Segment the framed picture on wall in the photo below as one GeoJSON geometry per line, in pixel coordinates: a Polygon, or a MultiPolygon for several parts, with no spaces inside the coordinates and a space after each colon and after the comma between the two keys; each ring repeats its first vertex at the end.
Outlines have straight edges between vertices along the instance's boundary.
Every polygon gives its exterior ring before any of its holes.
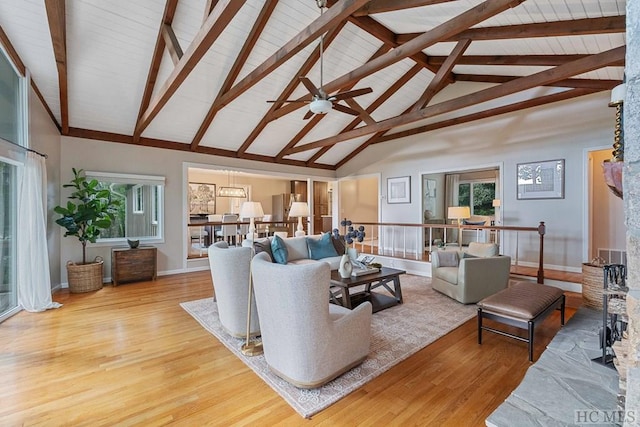
{"type": "Polygon", "coordinates": [[[565,162],[563,158],[558,160],[552,160],[517,164],[517,199],[523,200],[530,199],[560,199],[564,198],[564,166],[565,162]]]}
{"type": "Polygon", "coordinates": [[[199,215],[214,214],[216,213],[216,184],[190,182],[188,185],[188,194],[189,214],[199,215]]]}
{"type": "Polygon", "coordinates": [[[391,204],[398,203],[410,203],[410,175],[405,177],[387,178],[387,203],[391,204]]]}

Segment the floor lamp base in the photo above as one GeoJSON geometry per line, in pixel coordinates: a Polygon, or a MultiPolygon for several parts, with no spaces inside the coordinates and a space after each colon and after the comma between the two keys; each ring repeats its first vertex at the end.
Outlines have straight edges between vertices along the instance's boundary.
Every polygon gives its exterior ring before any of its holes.
{"type": "Polygon", "coordinates": [[[259,355],[263,353],[263,345],[261,341],[255,341],[247,344],[245,344],[241,347],[241,351],[244,355],[249,356],[255,356],[259,355]]]}

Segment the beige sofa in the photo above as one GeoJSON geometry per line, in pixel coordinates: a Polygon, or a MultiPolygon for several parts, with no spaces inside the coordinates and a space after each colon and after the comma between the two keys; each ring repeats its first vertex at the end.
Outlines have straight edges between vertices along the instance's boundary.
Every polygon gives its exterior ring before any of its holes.
{"type": "MultiPolygon", "coordinates": [[[[310,235],[312,236],[291,237],[282,239],[287,250],[287,264],[293,264],[297,265],[302,264],[321,261],[329,264],[331,270],[336,270],[339,268],[340,260],[343,254],[336,249],[336,255],[316,259],[312,259],[312,253],[307,242],[307,239],[321,240],[322,235],[310,235]]],[[[261,248],[268,243],[269,246],[274,237],[270,237],[255,240],[256,253],[262,252],[261,248]]],[[[348,252],[351,258],[354,259],[357,257],[357,251],[349,247],[348,252]]],[[[251,246],[251,240],[244,240],[241,246],[251,246]]],[[[273,255],[269,253],[273,260],[273,255]]]]}
{"type": "Polygon", "coordinates": [[[464,304],[475,303],[486,297],[506,288],[508,284],[511,260],[509,256],[498,255],[498,245],[491,243],[485,243],[471,242],[467,251],[449,250],[432,252],[432,288],[464,304]]]}

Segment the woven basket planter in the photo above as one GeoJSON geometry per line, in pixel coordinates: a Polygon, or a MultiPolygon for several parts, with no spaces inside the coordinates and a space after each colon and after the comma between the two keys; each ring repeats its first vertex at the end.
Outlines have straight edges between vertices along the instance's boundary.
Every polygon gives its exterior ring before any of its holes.
{"type": "Polygon", "coordinates": [[[93,263],[85,264],[76,264],[71,261],[67,262],[68,285],[71,293],[81,293],[95,291],[101,289],[103,286],[103,261],[102,257],[97,257],[93,263]]]}
{"type": "Polygon", "coordinates": [[[603,266],[586,263],[582,263],[582,293],[583,305],[590,308],[602,311],[603,297],[603,282],[604,278],[603,271],[603,266]]]}

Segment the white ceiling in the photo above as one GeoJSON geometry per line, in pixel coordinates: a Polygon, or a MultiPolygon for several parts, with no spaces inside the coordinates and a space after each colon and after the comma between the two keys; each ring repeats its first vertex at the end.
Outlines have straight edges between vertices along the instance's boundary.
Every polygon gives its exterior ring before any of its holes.
{"type": "MultiPolygon", "coordinates": [[[[66,57],[65,62],[69,135],[96,135],[95,131],[125,135],[128,142],[137,143],[136,125],[165,8],[165,0],[71,0],[65,2],[66,57]]],[[[294,145],[289,144],[312,121],[302,119],[308,109],[305,103],[294,104],[300,108],[268,123],[243,151],[239,151],[273,105],[265,101],[277,99],[318,45],[318,39],[311,39],[305,47],[218,111],[194,151],[332,169],[339,166],[355,154],[372,137],[367,127],[362,134],[333,145],[317,159],[313,158],[319,148],[281,156],[284,149],[311,143],[340,134],[356,117],[334,110],[330,111],[316,126],[302,134],[294,145]]],[[[176,148],[191,144],[207,113],[223,84],[266,2],[258,0],[247,0],[140,136],[176,148]]],[[[568,35],[481,40],[473,38],[463,56],[482,55],[485,59],[473,64],[455,64],[452,83],[439,90],[429,102],[430,106],[500,84],[494,76],[528,76],[554,67],[547,65],[486,65],[489,60],[499,60],[506,56],[516,56],[525,64],[535,54],[551,60],[556,55],[594,55],[625,45],[625,33],[620,31],[574,31],[570,21],[566,26],[568,35]]],[[[369,7],[389,3],[400,10],[367,15],[355,12],[323,53],[323,81],[325,85],[361,68],[385,43],[361,27],[374,28],[394,37],[409,33],[424,33],[465,13],[483,2],[469,0],[420,2],[425,6],[404,8],[405,0],[372,0],[369,7]]],[[[0,0],[0,25],[27,68],[57,123],[64,133],[58,70],[46,8],[43,0],[0,0]]],[[[626,2],[619,0],[527,0],[477,24],[472,28],[516,26],[527,24],[602,18],[624,16],[626,2]]],[[[239,82],[259,67],[288,42],[304,33],[305,28],[322,19],[315,0],[279,0],[272,14],[247,57],[235,82],[239,82]]],[[[423,67],[370,115],[377,122],[399,116],[417,101],[434,77],[437,65],[430,70],[423,67]]],[[[410,121],[389,129],[390,134],[515,102],[569,90],[572,85],[561,87],[533,88],[424,119],[410,121]]],[[[366,109],[417,64],[414,59],[404,57],[349,85],[354,89],[371,87],[373,92],[353,99],[366,109]]],[[[178,0],[171,26],[186,58],[193,42],[205,19],[206,0],[178,0]]],[[[621,60],[616,66],[605,66],[572,77],[582,79],[591,91],[608,90],[624,78],[621,60]]],[[[175,67],[168,50],[164,49],[151,100],[163,92],[163,86],[175,67]]],[[[457,45],[455,41],[435,42],[422,50],[423,58],[447,57],[457,45]]],[[[318,60],[306,75],[316,86],[320,86],[320,69],[318,60]]],[[[287,99],[297,99],[310,93],[301,83],[287,99]]],[[[339,0],[333,9],[353,0],[339,0]]],[[[229,2],[220,0],[217,7],[221,8],[229,2]]],[[[565,57],[557,63],[572,61],[565,57]]]]}

